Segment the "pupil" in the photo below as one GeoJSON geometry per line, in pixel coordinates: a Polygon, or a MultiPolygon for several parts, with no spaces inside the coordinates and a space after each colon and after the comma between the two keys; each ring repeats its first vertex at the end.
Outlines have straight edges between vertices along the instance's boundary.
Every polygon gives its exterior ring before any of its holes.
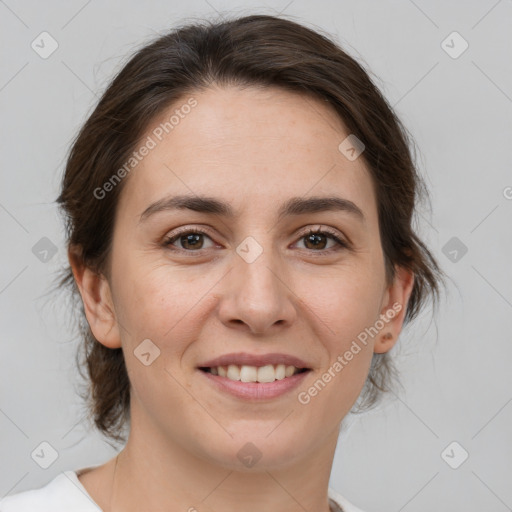
{"type": "Polygon", "coordinates": [[[185,239],[185,243],[184,245],[190,244],[192,248],[196,248],[198,247],[197,243],[201,235],[199,234],[190,234],[183,237],[181,237],[185,239]]]}
{"type": "MultiPolygon", "coordinates": [[[[312,234],[307,237],[308,241],[312,243],[314,247],[318,248],[318,242],[319,242],[318,238],[324,237],[324,235],[318,234],[312,234]],[[314,241],[316,238],[316,242],[314,241]]],[[[320,243],[321,245],[321,240],[320,243]]],[[[323,246],[322,247],[323,249],[323,246]]]]}

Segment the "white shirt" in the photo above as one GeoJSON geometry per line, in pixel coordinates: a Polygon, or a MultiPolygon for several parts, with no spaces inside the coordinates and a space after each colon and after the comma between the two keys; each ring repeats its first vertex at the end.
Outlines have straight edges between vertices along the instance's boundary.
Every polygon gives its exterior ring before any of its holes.
{"type": "MultiPolygon", "coordinates": [[[[21,492],[3,498],[0,502],[0,512],[101,512],[101,508],[96,504],[78,478],[77,474],[94,467],[90,467],[75,471],[70,470],[62,472],[47,484],[40,488],[21,492]]],[[[329,487],[329,498],[341,508],[342,512],[363,512],[333,490],[329,487]]]]}

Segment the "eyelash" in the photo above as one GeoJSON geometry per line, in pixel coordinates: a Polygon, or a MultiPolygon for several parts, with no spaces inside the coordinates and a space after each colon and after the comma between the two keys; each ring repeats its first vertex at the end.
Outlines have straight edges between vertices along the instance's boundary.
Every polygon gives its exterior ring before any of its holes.
{"type": "MultiPolygon", "coordinates": [[[[337,243],[338,247],[320,250],[308,250],[311,252],[320,254],[320,255],[343,249],[349,249],[350,247],[347,242],[338,237],[337,233],[325,227],[324,228],[310,229],[299,236],[299,240],[315,234],[321,234],[326,235],[337,243]]],[[[204,235],[211,239],[211,237],[204,231],[192,228],[185,228],[175,233],[171,236],[165,237],[162,245],[165,247],[171,247],[174,242],[184,235],[193,234],[204,235]]],[[[176,248],[172,248],[173,251],[188,253],[200,253],[203,249],[195,250],[191,250],[176,248]]]]}

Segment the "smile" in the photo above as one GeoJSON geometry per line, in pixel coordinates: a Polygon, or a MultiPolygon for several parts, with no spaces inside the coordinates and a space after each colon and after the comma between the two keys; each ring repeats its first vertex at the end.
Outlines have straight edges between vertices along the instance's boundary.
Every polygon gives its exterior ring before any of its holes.
{"type": "Polygon", "coordinates": [[[238,381],[246,383],[254,382],[263,383],[269,383],[291,377],[296,374],[307,371],[307,368],[298,368],[292,365],[283,365],[285,364],[271,365],[271,364],[258,367],[256,366],[231,364],[227,366],[203,367],[199,369],[216,376],[225,377],[232,381],[238,381]]]}
{"type": "Polygon", "coordinates": [[[254,402],[268,401],[279,397],[284,396],[299,386],[311,370],[304,370],[287,377],[269,382],[243,382],[240,380],[232,380],[226,376],[215,375],[208,371],[198,371],[199,375],[208,379],[208,384],[222,395],[226,395],[247,401],[254,402]]]}
{"type": "Polygon", "coordinates": [[[267,401],[284,395],[297,388],[312,370],[308,363],[297,357],[287,354],[252,354],[244,352],[223,355],[197,365],[198,374],[207,379],[207,384],[219,393],[247,401],[267,401]]]}

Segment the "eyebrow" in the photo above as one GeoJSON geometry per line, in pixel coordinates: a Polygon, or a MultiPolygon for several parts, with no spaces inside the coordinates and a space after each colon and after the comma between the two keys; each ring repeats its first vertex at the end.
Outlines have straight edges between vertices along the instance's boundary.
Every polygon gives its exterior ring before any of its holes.
{"type": "MultiPolygon", "coordinates": [[[[178,195],[164,198],[158,200],[145,209],[140,216],[139,222],[146,220],[151,216],[159,212],[165,211],[186,209],[197,212],[218,215],[228,218],[234,218],[236,213],[230,204],[209,196],[178,195]]],[[[280,208],[278,212],[278,221],[287,216],[294,216],[317,213],[327,211],[340,211],[349,213],[364,223],[366,219],[362,211],[356,204],[349,200],[340,197],[332,196],[327,197],[313,197],[307,198],[297,197],[293,197],[286,201],[280,208]]]]}

